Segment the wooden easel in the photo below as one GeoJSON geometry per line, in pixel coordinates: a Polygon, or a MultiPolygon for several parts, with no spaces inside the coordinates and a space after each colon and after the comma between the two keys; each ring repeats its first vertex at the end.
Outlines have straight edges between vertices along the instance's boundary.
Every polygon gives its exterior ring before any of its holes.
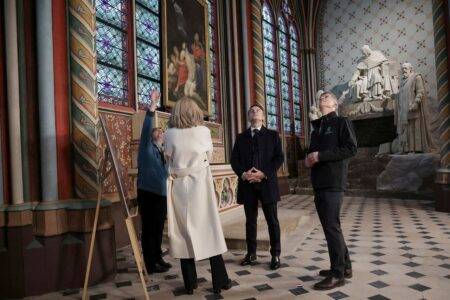
{"type": "Polygon", "coordinates": [[[97,229],[101,198],[102,197],[101,186],[104,179],[107,178],[111,171],[113,171],[117,188],[120,198],[124,205],[126,213],[124,217],[134,256],[140,279],[144,292],[145,298],[150,300],[145,282],[149,281],[148,275],[140,248],[136,232],[134,227],[133,220],[138,214],[138,210],[137,206],[131,204],[126,186],[122,177],[122,165],[120,161],[117,157],[116,149],[114,145],[112,144],[110,135],[106,127],[106,122],[103,116],[100,113],[100,122],[106,143],[106,147],[99,164],[99,172],[97,178],[99,189],[96,206],[94,222],[90,245],[83,290],[82,300],[87,300],[88,296],[87,292],[93,253],[95,240],[97,229]],[[108,170],[108,162],[110,162],[110,166],[108,170]]]}

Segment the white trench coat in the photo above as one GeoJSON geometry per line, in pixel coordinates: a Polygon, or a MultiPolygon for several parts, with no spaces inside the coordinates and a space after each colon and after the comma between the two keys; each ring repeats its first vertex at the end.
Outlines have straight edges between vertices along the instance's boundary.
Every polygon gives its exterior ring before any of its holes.
{"type": "Polygon", "coordinates": [[[213,146],[209,129],[203,125],[185,129],[171,128],[166,131],[164,145],[169,167],[169,173],[173,175],[168,179],[167,202],[168,229],[170,253],[173,258],[192,258],[200,260],[225,253],[227,249],[219,217],[212,175],[209,165],[212,156],[213,146]]]}

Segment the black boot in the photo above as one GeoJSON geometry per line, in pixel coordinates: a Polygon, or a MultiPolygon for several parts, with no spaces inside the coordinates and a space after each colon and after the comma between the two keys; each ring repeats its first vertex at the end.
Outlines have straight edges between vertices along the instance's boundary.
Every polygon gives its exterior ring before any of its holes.
{"type": "Polygon", "coordinates": [[[161,265],[159,266],[169,269],[173,266],[171,264],[165,261],[164,260],[162,257],[158,260],[157,260],[156,264],[161,265]]]}
{"type": "Polygon", "coordinates": [[[242,266],[251,265],[255,264],[257,259],[256,254],[250,254],[248,253],[241,262],[240,265],[242,266]]]}
{"type": "Polygon", "coordinates": [[[212,290],[214,291],[214,294],[219,294],[221,293],[221,289],[225,290],[229,290],[232,286],[232,282],[229,278],[226,284],[222,286],[222,288],[212,290]]]}
{"type": "Polygon", "coordinates": [[[275,270],[279,268],[280,268],[281,265],[279,256],[272,256],[272,259],[270,265],[271,270],[275,270]]]}

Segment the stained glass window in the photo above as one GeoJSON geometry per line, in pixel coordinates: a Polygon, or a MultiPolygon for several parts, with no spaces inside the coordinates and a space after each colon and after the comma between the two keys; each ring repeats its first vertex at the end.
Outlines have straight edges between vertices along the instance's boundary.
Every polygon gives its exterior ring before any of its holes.
{"type": "Polygon", "coordinates": [[[156,90],[161,91],[161,82],[160,31],[160,10],[159,1],[155,0],[137,0],[135,8],[136,40],[136,55],[137,77],[137,95],[139,108],[142,108],[149,103],[151,90],[156,90]]]}
{"type": "Polygon", "coordinates": [[[97,83],[98,97],[99,101],[106,103],[125,106],[129,106],[129,102],[128,95],[129,91],[128,82],[128,46],[127,17],[127,0],[96,0],[96,8],[97,30],[96,38],[97,56],[97,83]]]}
{"type": "Polygon", "coordinates": [[[276,38],[273,14],[267,3],[263,3],[262,20],[263,41],[264,55],[265,84],[267,119],[267,127],[271,129],[278,129],[279,125],[278,102],[279,97],[278,92],[277,67],[278,63],[276,57],[276,38]]]}
{"type": "Polygon", "coordinates": [[[154,0],[95,0],[96,12],[96,27],[97,33],[96,38],[97,46],[97,79],[98,99],[102,103],[124,106],[134,106],[135,96],[135,83],[137,88],[137,99],[140,109],[150,100],[150,93],[152,89],[160,90],[161,86],[160,27],[160,1],[154,0]],[[133,1],[135,1],[135,11],[134,20],[130,9],[133,1]],[[135,25],[135,37],[132,28],[133,20],[135,25]],[[135,80],[134,68],[136,68],[137,77],[135,80]],[[135,47],[136,58],[134,58],[133,47],[135,47]]]}
{"type": "Polygon", "coordinates": [[[220,77],[218,65],[219,61],[218,56],[217,45],[218,41],[217,34],[217,23],[218,19],[217,10],[217,0],[208,0],[208,15],[209,25],[210,59],[210,80],[211,88],[210,92],[211,96],[211,115],[210,120],[216,122],[220,122],[220,77]]]}
{"type": "Polygon", "coordinates": [[[301,80],[300,65],[299,45],[298,33],[295,26],[291,10],[288,4],[287,0],[282,0],[279,13],[280,14],[276,20],[277,24],[277,30],[275,30],[274,19],[274,15],[267,1],[264,2],[262,13],[263,20],[262,25],[264,56],[265,84],[268,127],[274,129],[281,129],[288,134],[295,134],[300,135],[302,131],[301,80]],[[282,122],[280,125],[280,118],[282,122]]]}
{"type": "Polygon", "coordinates": [[[298,50],[298,38],[297,31],[291,23],[289,30],[290,34],[290,50],[292,63],[292,81],[293,97],[294,119],[294,123],[295,133],[300,135],[302,132],[302,123],[301,100],[301,82],[300,80],[301,76],[300,61],[298,50]]]}
{"type": "Polygon", "coordinates": [[[285,132],[291,132],[291,112],[290,89],[290,77],[288,48],[289,48],[286,23],[283,17],[280,16],[278,19],[279,31],[278,37],[279,41],[278,42],[280,54],[280,62],[281,84],[281,95],[283,111],[283,127],[285,132]]]}

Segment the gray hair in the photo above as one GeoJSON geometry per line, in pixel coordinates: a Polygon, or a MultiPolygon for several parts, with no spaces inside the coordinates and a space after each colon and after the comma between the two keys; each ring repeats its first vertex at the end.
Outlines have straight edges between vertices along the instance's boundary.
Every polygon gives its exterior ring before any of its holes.
{"type": "Polygon", "coordinates": [[[328,95],[334,100],[335,104],[335,109],[336,113],[338,112],[339,104],[337,97],[333,92],[329,91],[325,91],[320,95],[319,102],[320,104],[320,100],[324,95],[328,95]]]}

